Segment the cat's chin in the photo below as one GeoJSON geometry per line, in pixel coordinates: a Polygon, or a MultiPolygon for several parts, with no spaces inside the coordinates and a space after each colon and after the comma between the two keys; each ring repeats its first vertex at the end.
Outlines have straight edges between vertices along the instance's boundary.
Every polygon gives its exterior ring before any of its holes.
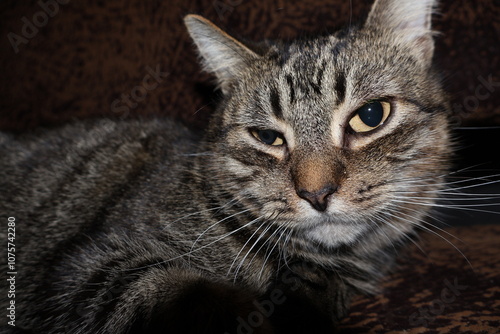
{"type": "Polygon", "coordinates": [[[342,245],[351,244],[360,238],[369,228],[368,224],[356,223],[349,223],[341,221],[334,221],[331,217],[325,216],[324,218],[320,218],[309,228],[304,232],[306,239],[320,244],[326,247],[337,247],[342,245]]]}

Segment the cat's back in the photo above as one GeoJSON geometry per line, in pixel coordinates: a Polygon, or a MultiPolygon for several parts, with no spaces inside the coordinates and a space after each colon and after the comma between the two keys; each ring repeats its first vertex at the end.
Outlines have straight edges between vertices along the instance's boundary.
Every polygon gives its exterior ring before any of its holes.
{"type": "Polygon", "coordinates": [[[194,152],[196,145],[196,138],[184,127],[172,121],[164,119],[117,121],[105,119],[73,123],[59,128],[37,130],[33,132],[21,134],[0,133],[0,187],[0,215],[16,216],[28,225],[36,224],[36,221],[53,222],[90,220],[89,215],[99,215],[98,211],[111,206],[116,197],[124,196],[134,188],[139,191],[150,175],[161,171],[162,177],[173,182],[186,168],[186,156],[194,152]]]}

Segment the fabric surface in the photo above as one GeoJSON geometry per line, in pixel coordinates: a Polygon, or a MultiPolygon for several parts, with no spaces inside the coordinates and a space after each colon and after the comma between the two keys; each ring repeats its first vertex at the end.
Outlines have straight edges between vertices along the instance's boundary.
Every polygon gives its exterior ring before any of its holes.
{"type": "MultiPolygon", "coordinates": [[[[51,125],[91,117],[134,117],[138,115],[168,115],[179,119],[195,128],[203,128],[217,100],[210,76],[200,72],[194,48],[181,21],[186,13],[201,14],[234,35],[256,40],[267,38],[291,38],[312,32],[320,32],[357,21],[367,14],[372,0],[341,1],[337,0],[272,0],[147,0],[90,0],[86,1],[52,0],[31,1],[1,0],[0,8],[0,129],[22,130],[39,125],[51,125]]],[[[400,261],[400,265],[384,284],[384,292],[376,296],[355,299],[350,315],[342,322],[341,333],[497,333],[500,325],[500,279],[499,248],[500,226],[487,225],[449,229],[450,233],[463,241],[445,235],[466,257],[445,241],[427,233],[423,236],[422,251],[415,247],[400,261]]],[[[434,19],[434,28],[442,34],[437,36],[436,62],[443,70],[444,81],[452,97],[453,109],[457,113],[456,124],[500,124],[499,30],[500,5],[497,0],[468,1],[464,0],[442,0],[439,14],[434,19]]]]}
{"type": "Polygon", "coordinates": [[[392,275],[387,277],[383,286],[384,292],[374,297],[358,297],[352,305],[350,314],[343,320],[340,333],[344,334],[379,333],[413,333],[432,334],[441,333],[472,334],[499,333],[500,319],[500,225],[482,225],[446,229],[437,236],[428,232],[422,233],[422,238],[400,260],[392,275]]]}

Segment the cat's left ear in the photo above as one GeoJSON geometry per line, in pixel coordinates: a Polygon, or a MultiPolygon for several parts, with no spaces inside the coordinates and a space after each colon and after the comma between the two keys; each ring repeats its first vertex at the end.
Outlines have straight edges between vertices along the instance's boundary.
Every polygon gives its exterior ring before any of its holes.
{"type": "Polygon", "coordinates": [[[225,95],[227,93],[233,81],[237,79],[244,68],[247,66],[248,62],[259,57],[258,55],[243,44],[227,34],[208,20],[198,15],[187,15],[184,20],[190,35],[197,47],[202,58],[202,62],[206,71],[215,74],[218,80],[218,83],[225,95]]]}
{"type": "Polygon", "coordinates": [[[434,51],[434,46],[433,33],[431,29],[431,17],[436,5],[436,0],[376,0],[373,5],[365,25],[365,29],[380,29],[389,30],[391,39],[397,43],[401,43],[413,48],[421,60],[428,66],[431,62],[434,51]]]}

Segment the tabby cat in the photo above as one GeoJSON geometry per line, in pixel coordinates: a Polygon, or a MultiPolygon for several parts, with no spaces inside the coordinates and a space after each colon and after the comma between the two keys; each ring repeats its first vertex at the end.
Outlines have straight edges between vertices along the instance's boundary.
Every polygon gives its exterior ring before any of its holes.
{"type": "MultiPolygon", "coordinates": [[[[269,41],[250,46],[233,38],[202,17],[188,14],[185,24],[200,53],[205,70],[214,74],[224,97],[201,138],[168,119],[80,121],[57,129],[44,129],[21,135],[4,133],[0,137],[0,210],[3,227],[8,221],[15,222],[15,323],[2,315],[2,333],[331,333],[355,294],[376,292],[379,279],[386,273],[400,247],[414,236],[442,188],[451,152],[448,126],[449,104],[431,64],[434,46],[430,22],[435,0],[376,0],[364,24],[327,35],[289,42],[269,41]]],[[[13,299],[5,300],[9,282],[2,278],[1,309],[5,311],[13,299]]],[[[1,273],[10,272],[3,252],[1,273]]],[[[8,238],[4,227],[1,240],[8,238]]]]}

